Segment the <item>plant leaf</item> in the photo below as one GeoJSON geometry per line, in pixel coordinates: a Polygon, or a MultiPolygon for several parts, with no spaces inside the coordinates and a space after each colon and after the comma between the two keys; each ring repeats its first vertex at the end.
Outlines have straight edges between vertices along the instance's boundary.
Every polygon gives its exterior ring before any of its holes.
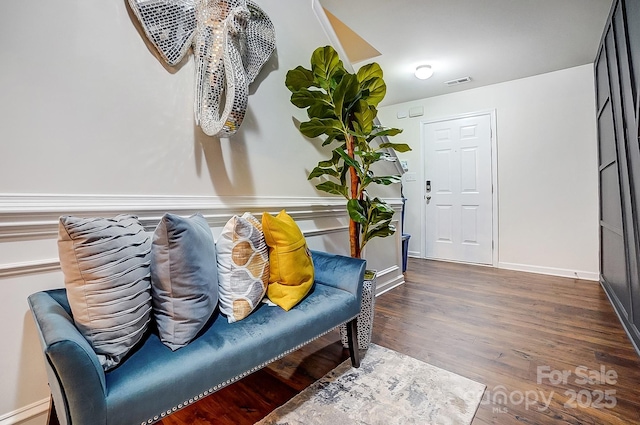
{"type": "Polygon", "coordinates": [[[371,151],[372,152],[358,151],[355,153],[362,158],[363,158],[363,162],[371,164],[372,163],[379,161],[384,154],[383,152],[371,151]]]}
{"type": "Polygon", "coordinates": [[[361,167],[359,163],[353,158],[349,156],[347,152],[343,149],[339,148],[335,149],[340,156],[344,161],[346,165],[356,168],[356,170],[360,171],[361,167]]]}
{"type": "Polygon", "coordinates": [[[371,63],[360,68],[357,75],[362,89],[364,93],[363,96],[368,103],[373,106],[377,106],[384,97],[386,93],[386,85],[383,79],[383,72],[378,63],[371,63]]]}
{"type": "Polygon", "coordinates": [[[358,81],[356,76],[352,74],[345,74],[337,85],[333,94],[334,111],[337,116],[346,119],[349,113],[349,108],[345,109],[345,104],[350,105],[358,95],[359,89],[358,81]]]}
{"type": "Polygon", "coordinates": [[[308,121],[300,124],[300,131],[306,136],[310,138],[314,138],[319,136],[322,134],[333,135],[338,134],[342,132],[342,128],[341,124],[338,120],[334,119],[317,119],[315,118],[308,121]]]}
{"type": "Polygon", "coordinates": [[[369,223],[365,231],[365,227],[363,225],[363,240],[360,247],[362,247],[371,239],[375,237],[385,237],[395,233],[395,226],[391,224],[392,219],[395,211],[385,202],[376,197],[372,200],[369,201],[368,208],[369,223]]]}
{"type": "Polygon", "coordinates": [[[309,106],[307,110],[307,114],[309,118],[321,118],[319,119],[330,118],[337,119],[332,106],[324,103],[316,103],[316,104],[309,106]]]}
{"type": "Polygon", "coordinates": [[[323,176],[328,175],[338,178],[339,178],[339,174],[335,169],[331,168],[325,168],[318,166],[319,167],[315,167],[309,175],[308,180],[319,177],[323,176]]]}
{"type": "Polygon", "coordinates": [[[306,88],[302,88],[291,95],[291,103],[292,103],[299,108],[306,108],[310,106],[319,105],[323,105],[332,109],[332,105],[330,97],[326,93],[316,90],[310,90],[306,88]]]}
{"type": "Polygon", "coordinates": [[[411,151],[411,147],[407,144],[403,143],[398,143],[384,142],[386,143],[382,143],[378,146],[381,148],[389,148],[401,153],[411,151]]]}
{"type": "Polygon", "coordinates": [[[305,68],[301,66],[299,66],[294,69],[287,72],[285,80],[285,84],[288,89],[293,92],[297,91],[303,88],[307,88],[315,86],[315,83],[312,71],[305,68]]]}
{"type": "Polygon", "coordinates": [[[325,146],[330,144],[337,139],[335,135],[332,135],[328,137],[327,138],[322,144],[322,146],[325,146]]]}
{"type": "Polygon", "coordinates": [[[351,219],[358,223],[364,224],[367,220],[366,213],[365,209],[361,203],[358,199],[349,199],[347,203],[347,210],[351,219]]]}
{"type": "Polygon", "coordinates": [[[373,238],[378,237],[386,237],[394,234],[396,229],[394,225],[390,224],[390,221],[387,221],[385,226],[381,226],[371,230],[366,233],[363,238],[365,243],[373,238]]]}
{"type": "Polygon", "coordinates": [[[349,200],[348,193],[348,189],[346,186],[337,184],[336,182],[327,181],[316,185],[316,188],[322,191],[333,194],[341,195],[349,200]]]}
{"type": "Polygon", "coordinates": [[[330,161],[331,161],[334,166],[338,165],[340,162],[341,157],[339,153],[338,154],[337,149],[334,149],[332,152],[332,157],[330,161]]]}
{"type": "Polygon", "coordinates": [[[377,114],[377,110],[374,108],[370,108],[366,101],[360,100],[354,109],[354,119],[358,124],[360,126],[359,130],[361,134],[369,134],[373,130],[374,120],[377,114]]]}
{"type": "Polygon", "coordinates": [[[377,211],[384,214],[389,214],[389,218],[391,218],[394,213],[394,211],[387,202],[384,201],[379,198],[375,197],[371,202],[372,207],[377,211]]]}
{"type": "Polygon", "coordinates": [[[382,78],[377,79],[373,79],[368,85],[367,89],[362,92],[364,92],[363,96],[367,101],[367,102],[373,106],[377,106],[384,98],[386,94],[386,84],[382,78]]]}
{"type": "Polygon", "coordinates": [[[383,78],[383,72],[379,64],[374,62],[363,66],[358,70],[357,75],[358,80],[361,85],[364,89],[368,89],[372,81],[383,78]]]}
{"type": "Polygon", "coordinates": [[[334,164],[332,160],[331,159],[329,160],[320,161],[318,164],[318,167],[326,168],[328,167],[332,167],[334,164]]]}
{"type": "Polygon", "coordinates": [[[396,128],[376,127],[372,132],[370,136],[371,140],[376,137],[390,136],[394,136],[401,133],[403,130],[396,128]]]}
{"type": "Polygon", "coordinates": [[[349,171],[349,167],[347,166],[343,166],[338,168],[340,172],[340,179],[341,185],[346,187],[347,185],[346,180],[347,182],[347,175],[349,171]]]}
{"type": "Polygon", "coordinates": [[[384,185],[388,185],[396,183],[400,183],[402,181],[400,177],[401,176],[394,175],[392,176],[378,176],[371,178],[371,181],[375,183],[384,185]]]}
{"type": "Polygon", "coordinates": [[[343,69],[343,65],[336,51],[330,46],[324,46],[316,49],[313,53],[311,59],[311,70],[313,74],[321,84],[319,85],[326,90],[330,90],[332,76],[339,70],[343,69]]]}

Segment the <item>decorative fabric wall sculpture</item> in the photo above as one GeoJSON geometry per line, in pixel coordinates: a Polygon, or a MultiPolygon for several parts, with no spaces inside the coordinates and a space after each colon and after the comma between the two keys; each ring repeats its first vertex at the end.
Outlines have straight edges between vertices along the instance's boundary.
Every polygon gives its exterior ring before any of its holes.
{"type": "Polygon", "coordinates": [[[129,4],[142,25],[147,36],[167,63],[172,66],[179,64],[191,46],[195,57],[196,82],[195,87],[195,120],[205,133],[210,136],[229,137],[237,131],[245,115],[249,92],[248,85],[252,83],[275,48],[275,29],[269,17],[251,0],[129,0],[129,4]]]}

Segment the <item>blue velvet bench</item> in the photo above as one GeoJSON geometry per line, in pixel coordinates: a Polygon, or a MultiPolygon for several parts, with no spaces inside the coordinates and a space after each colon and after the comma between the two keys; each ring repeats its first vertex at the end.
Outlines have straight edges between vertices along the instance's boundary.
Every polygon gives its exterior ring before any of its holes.
{"type": "Polygon", "coordinates": [[[174,352],[162,344],[155,332],[151,332],[117,368],[104,372],[93,350],[74,325],[64,288],[35,293],[29,297],[29,303],[41,340],[52,398],[48,423],[58,422],[64,425],[128,425],[151,424],[223,388],[329,332],[341,324],[348,323],[349,349],[352,365],[358,368],[360,362],[357,341],[356,318],[360,311],[365,261],[344,256],[312,251],[315,274],[315,281],[312,292],[299,304],[288,312],[278,307],[262,305],[248,317],[230,325],[224,316],[218,314],[195,340],[186,346],[174,352]]]}

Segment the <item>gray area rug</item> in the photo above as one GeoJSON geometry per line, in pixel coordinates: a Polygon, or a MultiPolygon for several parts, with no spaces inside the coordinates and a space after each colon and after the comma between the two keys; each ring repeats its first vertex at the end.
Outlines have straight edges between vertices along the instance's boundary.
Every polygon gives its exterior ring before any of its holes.
{"type": "Polygon", "coordinates": [[[260,421],[255,425],[341,425],[346,424],[381,425],[406,424],[469,425],[481,401],[486,386],[474,381],[372,343],[358,369],[352,368],[349,360],[347,360],[285,404],[260,421]]]}

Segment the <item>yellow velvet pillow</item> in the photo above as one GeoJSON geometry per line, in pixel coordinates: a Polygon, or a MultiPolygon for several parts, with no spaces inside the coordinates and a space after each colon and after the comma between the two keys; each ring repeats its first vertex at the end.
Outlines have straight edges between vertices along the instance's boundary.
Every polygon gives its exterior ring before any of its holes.
{"type": "Polygon", "coordinates": [[[267,291],[267,295],[270,300],[287,311],[300,302],[311,290],[314,280],[314,271],[312,259],[304,237],[296,223],[283,209],[275,218],[265,211],[262,216],[262,225],[266,243],[269,247],[270,276],[267,291]]]}

